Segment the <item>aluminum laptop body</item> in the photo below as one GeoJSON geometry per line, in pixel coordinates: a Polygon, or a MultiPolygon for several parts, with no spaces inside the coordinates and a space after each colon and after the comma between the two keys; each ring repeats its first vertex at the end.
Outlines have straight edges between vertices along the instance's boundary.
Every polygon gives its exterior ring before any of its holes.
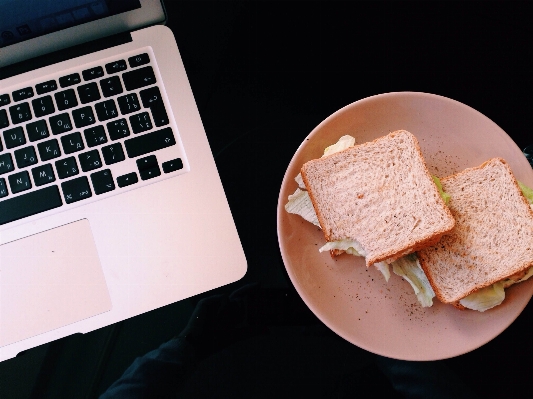
{"type": "Polygon", "coordinates": [[[173,34],[162,23],[166,18],[160,0],[131,0],[131,10],[115,10],[116,15],[107,16],[117,1],[58,0],[51,2],[41,0],[10,3],[55,4],[37,19],[19,21],[16,13],[7,21],[5,9],[0,11],[0,145],[0,360],[8,359],[27,349],[76,333],[85,333],[238,280],[247,272],[246,260],[173,34]],[[62,53],[74,54],[73,58],[60,57],[62,53]],[[46,34],[39,37],[35,32],[40,30],[46,34]]]}

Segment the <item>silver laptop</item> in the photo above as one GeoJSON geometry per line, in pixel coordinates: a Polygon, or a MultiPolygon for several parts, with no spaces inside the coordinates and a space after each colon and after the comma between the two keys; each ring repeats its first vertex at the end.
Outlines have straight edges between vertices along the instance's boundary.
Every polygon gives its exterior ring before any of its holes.
{"type": "Polygon", "coordinates": [[[161,0],[0,0],[0,360],[8,359],[27,349],[76,333],[85,333],[238,280],[246,273],[246,261],[175,40],[170,30],[164,26],[165,14],[161,0]]]}

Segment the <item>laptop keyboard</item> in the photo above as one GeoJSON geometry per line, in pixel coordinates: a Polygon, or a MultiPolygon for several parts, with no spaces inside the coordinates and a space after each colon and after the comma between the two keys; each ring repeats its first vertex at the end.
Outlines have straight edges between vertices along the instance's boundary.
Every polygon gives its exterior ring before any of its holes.
{"type": "Polygon", "coordinates": [[[69,71],[35,81],[32,85],[7,92],[0,92],[0,225],[54,209],[61,210],[133,189],[187,171],[185,156],[172,121],[172,116],[163,99],[164,91],[151,50],[147,49],[94,64],[86,65],[78,71],[69,71]]]}

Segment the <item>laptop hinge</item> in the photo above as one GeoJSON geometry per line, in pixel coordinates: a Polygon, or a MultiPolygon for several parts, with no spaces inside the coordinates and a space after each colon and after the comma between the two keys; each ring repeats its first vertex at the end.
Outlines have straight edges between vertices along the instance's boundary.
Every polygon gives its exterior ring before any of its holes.
{"type": "Polygon", "coordinates": [[[132,35],[128,32],[126,32],[99,39],[93,41],[57,51],[8,66],[0,68],[0,80],[4,79],[54,64],[77,57],[89,54],[106,49],[127,43],[132,42],[132,35]]]}

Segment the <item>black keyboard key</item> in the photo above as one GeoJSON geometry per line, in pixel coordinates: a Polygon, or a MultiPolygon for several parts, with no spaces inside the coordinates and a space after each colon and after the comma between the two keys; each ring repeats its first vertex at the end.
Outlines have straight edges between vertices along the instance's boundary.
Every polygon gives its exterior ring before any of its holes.
{"type": "Polygon", "coordinates": [[[141,100],[145,108],[150,108],[154,122],[157,127],[163,126],[169,123],[169,120],[165,108],[164,103],[161,96],[159,88],[156,86],[151,88],[144,90],[140,92],[141,100]]]}
{"type": "Polygon", "coordinates": [[[162,166],[164,173],[168,173],[179,170],[183,168],[183,164],[182,159],[178,158],[173,160],[163,162],[162,166]]]}
{"type": "Polygon", "coordinates": [[[55,135],[64,133],[73,129],[73,126],[68,113],[64,113],[50,117],[49,121],[52,131],[55,135]]]}
{"type": "Polygon", "coordinates": [[[139,159],[136,161],[140,176],[142,180],[146,180],[162,175],[155,155],[150,156],[139,159]]]}
{"type": "Polygon", "coordinates": [[[152,113],[152,116],[154,120],[156,127],[160,127],[168,124],[169,120],[164,106],[164,103],[161,101],[162,102],[154,103],[150,109],[152,113]]]}
{"type": "Polygon", "coordinates": [[[85,81],[89,81],[103,76],[104,72],[102,67],[98,66],[87,70],[82,71],[82,76],[85,81]]]}
{"type": "Polygon", "coordinates": [[[120,187],[125,187],[134,184],[138,182],[138,178],[136,173],[134,172],[119,176],[117,178],[117,185],[120,187]]]}
{"type": "Polygon", "coordinates": [[[60,111],[72,108],[78,105],[78,102],[75,93],[74,89],[67,89],[69,90],[62,91],[54,94],[58,109],[60,111]]]}
{"type": "Polygon", "coordinates": [[[171,128],[165,128],[160,130],[128,139],[124,142],[129,159],[139,156],[171,146],[176,144],[176,142],[171,128]]]}
{"type": "Polygon", "coordinates": [[[108,146],[102,147],[102,154],[106,165],[110,165],[125,160],[125,157],[121,143],[115,143],[108,146]]]}
{"type": "Polygon", "coordinates": [[[64,153],[66,154],[70,154],[84,149],[84,144],[80,133],[76,132],[61,137],[61,141],[64,153]]]}
{"type": "Polygon", "coordinates": [[[37,120],[39,121],[32,122],[26,125],[26,129],[28,136],[29,141],[32,142],[40,140],[49,137],[49,133],[47,125],[45,120],[37,120]]]}
{"type": "Polygon", "coordinates": [[[59,78],[59,83],[62,88],[71,86],[80,83],[81,79],[79,73],[75,73],[62,77],[59,78]]]}
{"type": "Polygon", "coordinates": [[[26,144],[26,139],[22,127],[18,127],[7,130],[5,130],[3,134],[4,136],[4,141],[7,149],[14,148],[26,144]]]}
{"type": "Polygon", "coordinates": [[[134,90],[151,85],[156,83],[156,78],[152,67],[148,66],[125,73],[122,76],[125,86],[128,91],[134,90]]]}
{"type": "Polygon", "coordinates": [[[112,76],[114,77],[107,78],[100,80],[100,86],[104,97],[109,97],[115,95],[121,94],[123,92],[123,88],[122,85],[118,76],[112,76]]]}
{"type": "Polygon", "coordinates": [[[90,102],[99,100],[101,97],[98,87],[98,85],[94,82],[88,84],[82,85],[77,87],[79,97],[82,104],[85,104],[90,102]]]}
{"type": "Polygon", "coordinates": [[[8,126],[9,126],[9,121],[6,110],[0,110],[0,129],[2,129],[8,126]]]}
{"type": "Polygon", "coordinates": [[[20,101],[30,98],[34,96],[34,92],[32,87],[28,87],[15,91],[12,93],[13,101],[17,102],[20,101]]]}
{"type": "Polygon", "coordinates": [[[36,85],[36,90],[38,95],[47,93],[53,91],[57,90],[57,84],[55,80],[52,80],[42,83],[36,85]]]}
{"type": "Polygon", "coordinates": [[[63,182],[61,185],[64,197],[67,204],[79,201],[88,198],[92,196],[92,194],[87,177],[83,176],[67,181],[63,182]]]}
{"type": "Polygon", "coordinates": [[[45,142],[40,142],[37,146],[40,158],[44,162],[61,156],[61,153],[57,139],[53,139],[45,142]]]}
{"type": "Polygon", "coordinates": [[[7,185],[6,184],[5,179],[1,178],[0,179],[0,198],[4,197],[8,195],[7,185]]]}
{"type": "Polygon", "coordinates": [[[29,105],[28,103],[20,103],[22,104],[15,105],[10,107],[9,109],[12,123],[15,124],[21,123],[29,120],[33,117],[32,116],[29,105]]]}
{"type": "Polygon", "coordinates": [[[18,168],[22,169],[23,168],[33,165],[37,163],[37,157],[35,152],[35,148],[33,146],[29,146],[16,150],[14,153],[16,163],[18,168]]]}
{"type": "Polygon", "coordinates": [[[0,107],[10,104],[11,101],[10,98],[9,94],[2,94],[4,95],[0,95],[0,107]]]}
{"type": "Polygon", "coordinates": [[[106,71],[109,74],[113,74],[127,69],[127,66],[125,60],[119,60],[105,65],[106,71]]]}
{"type": "Polygon", "coordinates": [[[14,170],[14,167],[12,159],[10,153],[0,154],[0,175],[10,172],[14,170]]]}
{"type": "Polygon", "coordinates": [[[118,113],[114,100],[111,99],[100,103],[95,104],[95,108],[97,115],[99,121],[103,121],[114,118],[114,117],[118,116],[118,113]]]}
{"type": "Polygon", "coordinates": [[[130,116],[129,119],[132,130],[135,134],[145,131],[150,130],[153,128],[150,117],[148,112],[145,112],[130,116]]]}
{"type": "Polygon", "coordinates": [[[32,100],[32,104],[35,117],[41,117],[55,112],[55,109],[52,98],[51,96],[45,96],[40,98],[32,100]]]}
{"type": "Polygon", "coordinates": [[[72,115],[74,120],[74,123],[77,128],[88,126],[95,123],[96,121],[92,108],[90,106],[86,106],[72,111],[72,115]]]}
{"type": "Polygon", "coordinates": [[[23,191],[28,190],[32,187],[29,175],[27,171],[23,171],[8,176],[9,183],[12,193],[15,194],[23,191]]]}
{"type": "Polygon", "coordinates": [[[56,180],[55,177],[52,166],[51,164],[45,164],[32,169],[32,175],[36,186],[39,186],[53,182],[56,180]]]}
{"type": "Polygon", "coordinates": [[[140,110],[140,104],[136,93],[130,93],[125,95],[118,98],[117,100],[120,110],[123,115],[131,113],[140,110]]]}
{"type": "Polygon", "coordinates": [[[131,68],[137,67],[146,64],[150,62],[150,59],[148,54],[147,53],[143,53],[136,56],[130,57],[128,58],[128,62],[131,68]]]}
{"type": "Polygon", "coordinates": [[[91,179],[94,191],[96,195],[98,195],[114,190],[115,186],[113,178],[110,169],[99,171],[91,174],[91,179]]]}
{"type": "Polygon", "coordinates": [[[62,159],[55,162],[56,170],[59,178],[62,179],[70,177],[79,174],[79,170],[76,161],[75,157],[68,157],[63,159],[62,159]]]}
{"type": "Polygon", "coordinates": [[[129,128],[127,124],[126,119],[120,119],[108,123],[106,125],[109,136],[111,140],[117,140],[129,136],[130,134],[129,128]]]}
{"type": "Polygon", "coordinates": [[[95,149],[78,155],[79,161],[83,172],[85,172],[99,168],[103,165],[102,164],[98,150],[95,149]]]}
{"type": "Polygon", "coordinates": [[[48,187],[31,192],[12,198],[0,202],[0,224],[4,224],[30,216],[56,208],[63,205],[57,186],[53,185],[48,187]]]}
{"type": "Polygon", "coordinates": [[[95,127],[87,129],[84,132],[85,139],[88,147],[93,147],[107,142],[107,137],[104,130],[103,126],[95,126],[95,127]]]}

